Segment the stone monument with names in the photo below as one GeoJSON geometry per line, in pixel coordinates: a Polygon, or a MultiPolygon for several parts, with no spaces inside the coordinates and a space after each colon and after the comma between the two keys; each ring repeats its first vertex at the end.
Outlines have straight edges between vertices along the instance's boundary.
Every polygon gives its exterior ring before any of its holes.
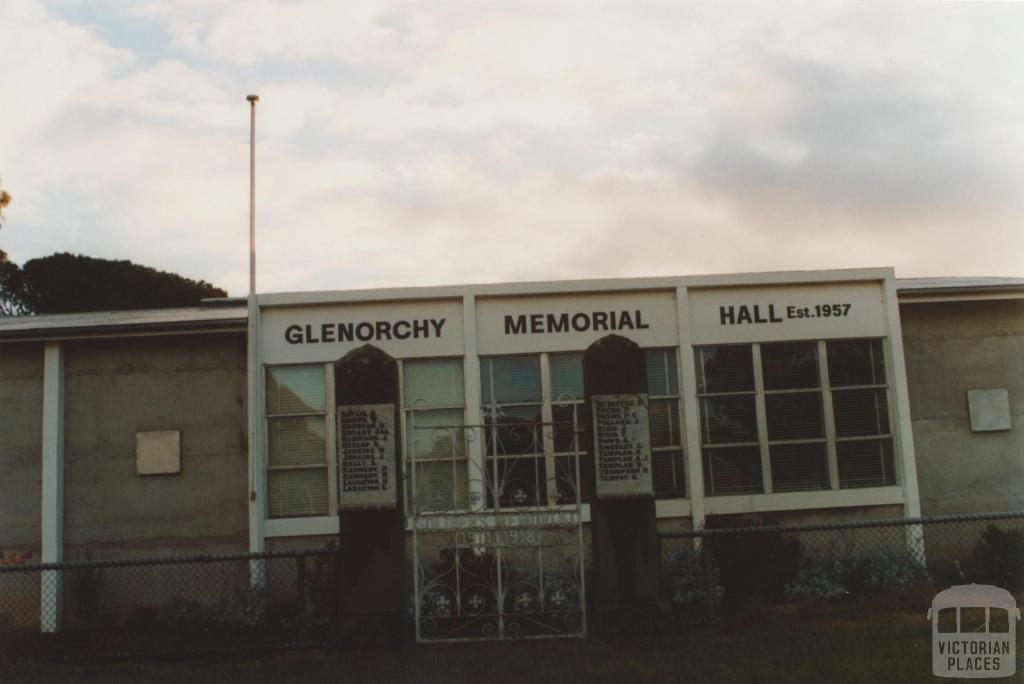
{"type": "Polygon", "coordinates": [[[653,497],[650,431],[646,393],[633,394],[595,395],[590,398],[593,414],[596,491],[597,498],[653,497]]]}
{"type": "Polygon", "coordinates": [[[371,345],[365,345],[348,353],[335,364],[336,425],[341,459],[339,478],[339,523],[340,539],[337,566],[337,614],[329,632],[329,641],[333,646],[348,648],[401,644],[407,636],[408,610],[404,570],[406,563],[403,499],[398,493],[401,480],[401,436],[397,430],[398,382],[398,365],[390,355],[371,345]]]}
{"type": "Polygon", "coordinates": [[[395,508],[397,504],[395,409],[394,404],[370,404],[364,405],[338,406],[337,411],[337,427],[339,466],[339,509],[395,508]]]}
{"type": "Polygon", "coordinates": [[[660,566],[654,498],[651,477],[651,456],[648,417],[646,407],[647,387],[645,354],[635,342],[618,335],[609,335],[594,342],[583,355],[584,396],[593,407],[594,426],[589,437],[597,495],[591,504],[591,526],[594,570],[593,595],[596,631],[607,635],[625,633],[659,633],[672,627],[672,611],[660,594],[660,566]]]}

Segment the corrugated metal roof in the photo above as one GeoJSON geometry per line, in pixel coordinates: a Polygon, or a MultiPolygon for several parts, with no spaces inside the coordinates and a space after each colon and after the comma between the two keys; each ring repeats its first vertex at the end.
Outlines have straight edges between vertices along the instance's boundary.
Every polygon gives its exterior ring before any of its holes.
{"type": "Polygon", "coordinates": [[[0,317],[0,338],[42,338],[63,335],[96,333],[108,331],[157,330],[222,327],[244,327],[247,316],[246,306],[227,305],[138,310],[35,315],[11,317],[0,317]]]}

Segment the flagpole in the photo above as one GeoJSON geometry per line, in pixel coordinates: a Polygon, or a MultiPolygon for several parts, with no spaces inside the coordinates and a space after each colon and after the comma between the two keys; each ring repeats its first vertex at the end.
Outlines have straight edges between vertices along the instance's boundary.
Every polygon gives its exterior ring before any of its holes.
{"type": "MultiPolygon", "coordinates": [[[[265,488],[260,445],[261,425],[259,330],[259,309],[257,304],[255,272],[256,264],[255,239],[255,142],[256,104],[259,100],[259,95],[251,94],[245,97],[250,104],[250,170],[249,209],[249,289],[247,301],[248,338],[247,343],[247,375],[248,435],[249,493],[248,497],[249,517],[249,552],[258,553],[265,551],[265,541],[263,532],[264,522],[265,488]]],[[[265,581],[263,561],[251,561],[250,566],[250,583],[255,588],[261,588],[265,581]]]]}

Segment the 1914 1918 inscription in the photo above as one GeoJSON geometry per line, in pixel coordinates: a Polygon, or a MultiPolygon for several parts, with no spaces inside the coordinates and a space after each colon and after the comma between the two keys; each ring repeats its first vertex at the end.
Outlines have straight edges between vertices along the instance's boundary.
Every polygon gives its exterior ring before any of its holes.
{"type": "Polygon", "coordinates": [[[592,401],[595,435],[596,493],[599,498],[614,498],[652,496],[653,490],[650,435],[646,393],[645,394],[593,395],[592,401]]]}
{"type": "Polygon", "coordinates": [[[337,410],[338,439],[340,462],[339,509],[392,508],[397,506],[396,469],[395,409],[393,404],[339,406],[337,410]]]}

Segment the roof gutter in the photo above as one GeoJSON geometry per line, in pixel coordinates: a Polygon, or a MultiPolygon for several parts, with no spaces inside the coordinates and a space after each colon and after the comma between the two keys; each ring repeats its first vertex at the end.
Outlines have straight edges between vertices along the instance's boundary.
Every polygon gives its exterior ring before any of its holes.
{"type": "Polygon", "coordinates": [[[191,321],[173,322],[80,326],[66,327],[44,331],[30,329],[20,330],[0,331],[0,342],[13,341],[41,341],[63,339],[140,336],[144,335],[206,333],[245,332],[247,321],[246,317],[205,321],[191,321]]]}

